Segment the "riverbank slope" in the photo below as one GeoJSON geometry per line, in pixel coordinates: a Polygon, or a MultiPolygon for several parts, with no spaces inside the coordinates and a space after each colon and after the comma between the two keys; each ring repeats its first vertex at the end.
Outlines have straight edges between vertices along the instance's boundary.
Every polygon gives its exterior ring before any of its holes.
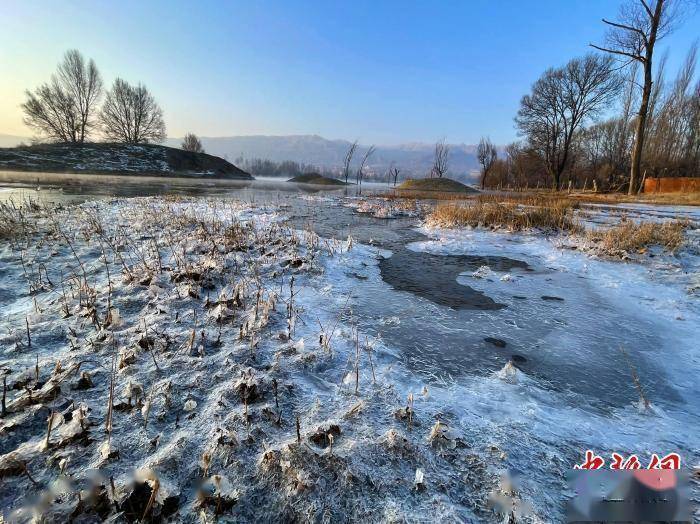
{"type": "Polygon", "coordinates": [[[164,146],[149,144],[137,144],[91,143],[89,144],[44,144],[11,148],[0,148],[0,170],[31,172],[46,172],[80,174],[143,175],[154,176],[212,178],[252,180],[252,176],[224,159],[204,153],[197,153],[164,146]]]}

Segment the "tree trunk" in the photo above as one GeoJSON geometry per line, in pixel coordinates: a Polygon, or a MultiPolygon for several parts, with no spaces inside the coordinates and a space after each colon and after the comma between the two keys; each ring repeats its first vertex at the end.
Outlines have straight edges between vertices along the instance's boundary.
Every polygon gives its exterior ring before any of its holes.
{"type": "Polygon", "coordinates": [[[648,112],[649,104],[653,81],[652,76],[652,58],[659,25],[661,20],[665,0],[658,0],[651,21],[651,28],[648,40],[646,44],[646,51],[644,59],[644,83],[641,102],[636,125],[635,140],[632,153],[632,157],[628,195],[634,195],[636,183],[640,176],[641,164],[648,112]]]}
{"type": "Polygon", "coordinates": [[[561,172],[559,168],[551,170],[551,174],[553,182],[553,190],[558,192],[560,183],[561,172]]]}
{"type": "Polygon", "coordinates": [[[633,195],[635,191],[636,182],[639,178],[646,127],[647,116],[652,84],[651,63],[648,61],[645,65],[645,78],[641,103],[636,124],[635,139],[632,154],[632,158],[630,176],[628,191],[628,195],[633,195]]]}

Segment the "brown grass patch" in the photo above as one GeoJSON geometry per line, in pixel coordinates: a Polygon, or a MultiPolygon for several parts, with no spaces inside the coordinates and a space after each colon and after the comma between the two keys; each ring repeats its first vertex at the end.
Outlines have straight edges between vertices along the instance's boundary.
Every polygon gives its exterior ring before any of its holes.
{"type": "Polygon", "coordinates": [[[503,192],[484,194],[478,194],[470,193],[466,194],[432,191],[401,191],[399,187],[384,195],[389,198],[412,198],[436,200],[470,200],[475,198],[484,199],[494,198],[504,202],[522,202],[532,198],[557,200],[566,199],[572,202],[608,204],[612,205],[620,203],[632,203],[670,205],[684,205],[693,206],[700,205],[700,193],[650,193],[630,196],[624,193],[610,193],[576,192],[568,193],[564,191],[540,190],[530,190],[519,192],[503,192]]]}
{"type": "Polygon", "coordinates": [[[630,196],[622,193],[572,193],[570,197],[584,202],[597,203],[606,203],[611,204],[624,203],[660,204],[665,205],[689,205],[691,206],[700,205],[700,193],[650,193],[630,196]]]}
{"type": "Polygon", "coordinates": [[[405,199],[399,200],[392,204],[394,208],[401,211],[414,212],[418,210],[419,208],[417,199],[413,198],[409,198],[405,199]]]}
{"type": "Polygon", "coordinates": [[[487,203],[515,204],[524,206],[539,207],[545,207],[563,208],[568,207],[572,209],[578,209],[580,206],[580,201],[569,198],[565,195],[549,194],[513,193],[498,193],[496,194],[481,194],[475,197],[478,202],[487,203]]]}
{"type": "Polygon", "coordinates": [[[448,192],[429,190],[424,191],[416,190],[403,190],[396,188],[390,191],[371,194],[370,196],[392,200],[431,200],[440,201],[469,200],[474,199],[477,195],[473,193],[464,193],[448,192]]]}
{"type": "Polygon", "coordinates": [[[421,179],[408,179],[401,183],[398,188],[399,190],[418,191],[430,191],[463,193],[467,193],[476,194],[477,190],[458,181],[447,178],[423,178],[421,179]]]}
{"type": "Polygon", "coordinates": [[[637,195],[628,195],[625,193],[597,193],[590,191],[583,192],[581,191],[569,193],[563,191],[543,190],[529,190],[521,193],[506,193],[510,197],[518,198],[520,196],[526,197],[529,196],[536,196],[544,198],[567,198],[571,200],[586,203],[614,204],[621,203],[632,203],[672,205],[700,205],[700,193],[644,193],[637,195]]]}
{"type": "Polygon", "coordinates": [[[588,240],[595,243],[598,250],[605,254],[612,256],[620,256],[626,253],[643,252],[650,246],[657,245],[672,252],[676,251],[685,242],[684,231],[689,225],[688,221],[675,220],[660,222],[636,222],[624,218],[618,225],[602,230],[589,230],[586,235],[588,240]]]}
{"type": "Polygon", "coordinates": [[[582,229],[574,219],[574,205],[566,199],[548,199],[544,200],[532,199],[518,203],[500,201],[501,197],[496,195],[482,195],[471,204],[459,203],[438,204],[427,219],[429,225],[441,227],[482,227],[515,231],[530,229],[555,230],[577,232],[582,229]]]}

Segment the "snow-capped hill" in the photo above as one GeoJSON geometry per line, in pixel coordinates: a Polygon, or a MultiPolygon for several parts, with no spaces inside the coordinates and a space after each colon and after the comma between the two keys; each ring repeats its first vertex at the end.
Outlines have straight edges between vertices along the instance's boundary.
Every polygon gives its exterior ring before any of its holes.
{"type": "Polygon", "coordinates": [[[0,149],[0,170],[33,171],[76,173],[117,174],[206,177],[234,179],[252,179],[250,175],[227,161],[218,157],[202,153],[196,153],[159,145],[143,144],[135,145],[119,144],[91,143],[78,145],[72,144],[46,144],[5,149],[0,149]]]}

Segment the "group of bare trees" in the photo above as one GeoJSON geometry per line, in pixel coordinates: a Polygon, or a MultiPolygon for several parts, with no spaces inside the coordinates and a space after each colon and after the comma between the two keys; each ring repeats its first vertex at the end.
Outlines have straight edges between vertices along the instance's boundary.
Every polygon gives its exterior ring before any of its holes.
{"type": "MultiPolygon", "coordinates": [[[[305,174],[318,174],[332,178],[336,176],[337,172],[327,167],[306,164],[288,160],[277,162],[267,159],[255,158],[247,159],[240,156],[234,160],[235,165],[248,172],[254,175],[260,176],[277,177],[293,177],[305,174]]],[[[189,150],[184,143],[183,142],[182,149],[189,150]]]]}
{"type": "MultiPolygon", "coordinates": [[[[612,189],[629,188],[629,179],[634,176],[633,189],[638,188],[644,176],[698,176],[700,172],[700,81],[693,82],[697,58],[697,47],[692,47],[684,64],[674,81],[665,80],[665,59],[661,60],[654,81],[649,101],[639,164],[641,179],[635,167],[639,119],[632,109],[639,103],[635,85],[630,81],[621,102],[619,113],[608,119],[591,126],[580,135],[577,145],[578,156],[570,170],[570,176],[575,179],[586,178],[594,179],[612,189]]],[[[635,71],[631,70],[630,77],[634,78],[635,71]]]]}
{"type": "MultiPolygon", "coordinates": [[[[430,170],[427,176],[441,178],[448,172],[449,160],[449,148],[444,139],[436,142],[433,162],[430,170]]],[[[341,175],[347,184],[352,170],[351,166],[353,158],[357,152],[358,148],[358,143],[356,139],[349,147],[344,158],[341,175]]],[[[359,165],[355,170],[355,182],[360,188],[365,175],[365,168],[370,157],[375,153],[376,149],[374,145],[367,148],[361,158],[359,165]]],[[[385,178],[389,181],[393,180],[393,185],[396,187],[401,170],[392,163],[389,168],[385,178]]]]}
{"type": "MultiPolygon", "coordinates": [[[[344,158],[342,170],[342,176],[347,185],[351,170],[352,160],[358,148],[358,142],[356,139],[350,146],[344,158]]],[[[367,162],[377,149],[372,144],[365,152],[362,157],[360,163],[355,172],[355,182],[360,188],[364,177],[364,173],[367,162]]]]}
{"type": "Polygon", "coordinates": [[[580,59],[574,59],[564,66],[547,70],[533,85],[531,93],[523,97],[516,119],[516,126],[526,138],[531,148],[538,152],[547,173],[553,182],[554,187],[559,188],[562,174],[569,164],[573,143],[578,132],[602,111],[610,106],[617,96],[621,87],[621,82],[612,58],[592,54],[580,59]]]}
{"type": "Polygon", "coordinates": [[[69,50],[48,82],[31,91],[26,91],[26,100],[22,105],[25,124],[35,131],[39,139],[57,142],[80,144],[90,140],[98,134],[108,141],[136,144],[163,141],[166,136],[162,110],[144,85],[140,84],[134,86],[120,78],[116,79],[112,87],[105,92],[101,76],[94,61],[85,59],[78,50],[69,50]],[[100,108],[103,97],[105,101],[100,108]]]}
{"type": "MultiPolygon", "coordinates": [[[[697,47],[693,46],[675,81],[667,81],[665,71],[666,58],[656,61],[654,53],[658,41],[671,32],[683,8],[684,0],[625,0],[616,21],[602,20],[609,28],[604,45],[590,45],[601,52],[572,60],[563,67],[549,69],[533,84],[531,92],[522,98],[515,121],[524,141],[506,146],[505,156],[494,161],[485,182],[491,186],[528,187],[550,185],[558,189],[568,187],[638,191],[644,176],[700,176],[700,79],[696,79],[697,47]],[[602,114],[609,118],[600,121],[602,114]]],[[[482,161],[482,174],[486,171],[482,161]]]]}

